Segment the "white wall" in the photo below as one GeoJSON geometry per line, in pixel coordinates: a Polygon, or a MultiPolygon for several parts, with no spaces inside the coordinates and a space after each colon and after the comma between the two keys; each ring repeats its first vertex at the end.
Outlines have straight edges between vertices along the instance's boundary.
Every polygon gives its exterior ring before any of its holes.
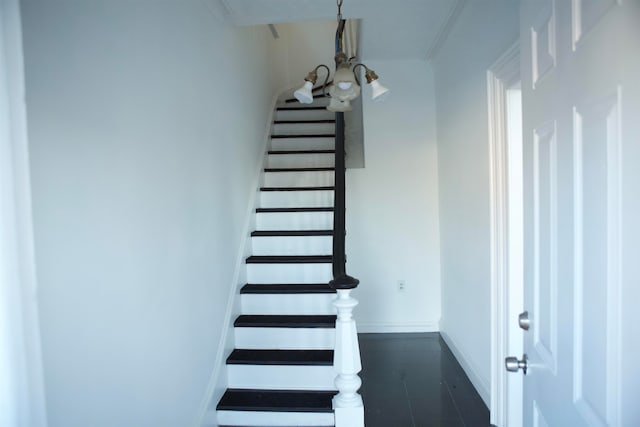
{"type": "Polygon", "coordinates": [[[46,2],[27,0],[23,2],[27,95],[34,202],[35,245],[40,283],[40,310],[49,426],[187,426],[194,422],[214,368],[230,289],[234,288],[234,271],[244,238],[246,214],[262,149],[275,76],[268,55],[273,40],[267,28],[228,28],[210,14],[203,2],[103,0],[46,2]]]}
{"type": "MultiPolygon", "coordinates": [[[[277,30],[280,37],[277,42],[277,57],[281,67],[281,77],[286,82],[285,86],[300,87],[308,73],[321,63],[327,65],[333,74],[334,66],[334,46],[336,26],[336,21],[309,21],[302,23],[289,23],[276,25],[277,30]]],[[[318,80],[316,85],[321,85],[326,77],[326,70],[321,68],[318,72],[318,80]]]]}
{"type": "Polygon", "coordinates": [[[435,99],[432,68],[424,61],[364,61],[380,75],[381,82],[391,88],[389,96],[381,102],[372,103],[370,87],[363,87],[365,151],[365,168],[347,170],[347,272],[360,279],[361,283],[354,295],[361,302],[355,311],[359,332],[437,331],[440,318],[440,286],[437,153],[435,119],[435,99]],[[397,280],[404,280],[406,285],[404,293],[397,290],[397,280]]]}
{"type": "Polygon", "coordinates": [[[490,385],[490,305],[489,164],[486,72],[493,62],[518,39],[519,2],[511,0],[495,0],[490,2],[468,2],[454,28],[434,61],[437,104],[438,154],[441,239],[442,305],[442,332],[484,400],[488,404],[490,385]]]}

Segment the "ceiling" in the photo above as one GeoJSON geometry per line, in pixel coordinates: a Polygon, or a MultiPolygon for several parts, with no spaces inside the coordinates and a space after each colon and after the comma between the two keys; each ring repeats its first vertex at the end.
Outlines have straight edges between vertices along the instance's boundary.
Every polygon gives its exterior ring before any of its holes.
{"type": "MultiPolygon", "coordinates": [[[[363,58],[376,60],[395,59],[430,59],[435,55],[467,0],[343,0],[342,13],[344,18],[361,18],[360,50],[363,58]]],[[[273,24],[317,20],[336,19],[337,7],[334,0],[208,0],[225,15],[225,19],[237,25],[273,24]]]]}

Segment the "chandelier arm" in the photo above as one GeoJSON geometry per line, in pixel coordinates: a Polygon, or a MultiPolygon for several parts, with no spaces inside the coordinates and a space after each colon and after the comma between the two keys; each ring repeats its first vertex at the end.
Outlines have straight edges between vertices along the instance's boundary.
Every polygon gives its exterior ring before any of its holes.
{"type": "Polygon", "coordinates": [[[369,71],[369,69],[366,65],[362,63],[357,63],[353,68],[353,70],[354,76],[359,86],[360,84],[356,70],[359,67],[364,67],[366,71],[369,71]]]}
{"type": "Polygon", "coordinates": [[[322,86],[322,92],[323,96],[326,96],[326,91],[325,91],[330,75],[330,70],[328,66],[324,64],[320,64],[313,70],[317,72],[318,68],[322,68],[326,69],[327,72],[325,80],[322,86]]]}

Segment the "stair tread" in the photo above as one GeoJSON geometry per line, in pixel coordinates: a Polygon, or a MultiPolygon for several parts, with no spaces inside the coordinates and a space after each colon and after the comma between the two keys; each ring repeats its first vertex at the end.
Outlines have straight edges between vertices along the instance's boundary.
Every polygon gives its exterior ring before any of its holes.
{"type": "Polygon", "coordinates": [[[335,134],[272,134],[271,137],[272,139],[301,138],[335,138],[335,134]]]}
{"type": "Polygon", "coordinates": [[[336,315],[239,315],[234,322],[234,327],[252,327],[295,328],[335,328],[336,315]]]}
{"type": "Polygon", "coordinates": [[[257,208],[256,211],[258,213],[276,213],[297,212],[331,212],[335,211],[333,207],[285,207],[283,208],[257,208]]]}
{"type": "Polygon", "coordinates": [[[332,293],[337,292],[326,283],[316,283],[314,284],[245,284],[241,290],[241,294],[299,294],[332,293]]]}
{"type": "Polygon", "coordinates": [[[320,106],[305,107],[303,106],[289,106],[285,107],[277,107],[276,109],[281,111],[302,110],[318,111],[319,110],[326,110],[326,107],[320,106]]]}
{"type": "Polygon", "coordinates": [[[287,236],[333,236],[333,230],[256,230],[251,233],[251,237],[264,237],[287,236]]]}
{"type": "Polygon", "coordinates": [[[316,187],[260,187],[260,191],[270,192],[281,191],[332,191],[336,188],[333,186],[320,186],[316,187]]]}
{"type": "Polygon", "coordinates": [[[252,255],[246,259],[246,264],[307,264],[328,263],[332,263],[332,255],[258,255],[252,255]]]}
{"type": "Polygon", "coordinates": [[[266,168],[264,172],[271,173],[278,173],[301,172],[324,172],[328,171],[330,172],[335,171],[335,167],[310,167],[306,168],[302,167],[303,168],[266,168]]]}
{"type": "Polygon", "coordinates": [[[234,389],[227,389],[217,405],[217,410],[256,411],[283,412],[320,412],[329,413],[333,411],[332,406],[332,399],[336,392],[332,391],[276,390],[234,389]]]}
{"type": "Polygon", "coordinates": [[[244,365],[286,365],[309,366],[329,366],[333,365],[333,350],[291,350],[269,349],[234,349],[227,359],[227,364],[244,365]]]}
{"type": "Polygon", "coordinates": [[[319,119],[317,120],[276,120],[275,119],[274,124],[321,124],[335,123],[335,119],[319,119]]]}
{"type": "Polygon", "coordinates": [[[268,151],[268,155],[280,155],[301,154],[334,154],[336,150],[330,149],[313,149],[311,150],[274,150],[268,151]]]}

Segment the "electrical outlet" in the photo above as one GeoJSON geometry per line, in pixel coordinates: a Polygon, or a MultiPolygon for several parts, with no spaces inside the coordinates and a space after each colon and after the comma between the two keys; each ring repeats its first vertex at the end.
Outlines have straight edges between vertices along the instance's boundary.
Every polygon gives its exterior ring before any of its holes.
{"type": "Polygon", "coordinates": [[[405,290],[406,285],[404,280],[398,280],[397,283],[397,288],[399,292],[404,292],[405,290]]]}

